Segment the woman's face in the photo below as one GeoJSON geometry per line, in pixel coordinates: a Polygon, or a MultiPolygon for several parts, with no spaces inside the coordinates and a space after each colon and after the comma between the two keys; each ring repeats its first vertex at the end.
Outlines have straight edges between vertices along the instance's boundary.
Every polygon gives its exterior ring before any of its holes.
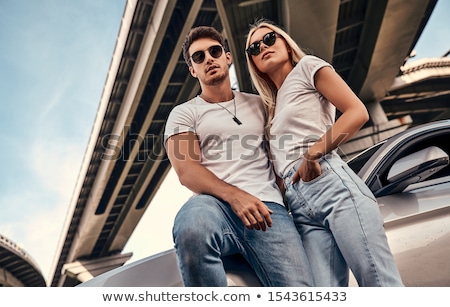
{"type": "Polygon", "coordinates": [[[253,54],[249,54],[255,65],[261,72],[269,74],[275,71],[287,63],[291,63],[290,57],[288,51],[285,41],[279,34],[275,34],[275,41],[273,38],[274,34],[272,30],[265,27],[257,29],[251,36],[250,41],[250,46],[257,47],[259,46],[259,54],[255,54],[258,48],[252,48],[253,54]]]}

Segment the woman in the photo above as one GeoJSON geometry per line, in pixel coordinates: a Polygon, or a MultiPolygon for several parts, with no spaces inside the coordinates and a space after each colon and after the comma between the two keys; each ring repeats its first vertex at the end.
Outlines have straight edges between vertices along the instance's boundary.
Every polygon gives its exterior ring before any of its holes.
{"type": "Polygon", "coordinates": [[[269,21],[261,20],[251,26],[246,43],[247,62],[254,85],[264,101],[268,120],[267,125],[271,153],[276,172],[284,181],[287,202],[299,231],[303,237],[306,250],[311,264],[316,286],[348,286],[348,267],[352,271],[360,286],[403,286],[402,282],[387,241],[382,220],[375,197],[363,182],[347,165],[334,150],[353,136],[369,118],[365,106],[328,63],[317,57],[305,54],[287,33],[269,21]],[[343,114],[335,121],[336,108],[343,114]]]}

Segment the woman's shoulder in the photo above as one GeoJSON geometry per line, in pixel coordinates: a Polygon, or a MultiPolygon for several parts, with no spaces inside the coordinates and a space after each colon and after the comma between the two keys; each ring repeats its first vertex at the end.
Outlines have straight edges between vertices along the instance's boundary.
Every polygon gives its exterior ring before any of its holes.
{"type": "Polygon", "coordinates": [[[331,64],[328,62],[319,57],[312,55],[306,55],[301,58],[301,59],[297,65],[296,65],[295,69],[300,72],[307,75],[313,74],[319,69],[323,67],[328,67],[326,66],[333,68],[331,64]]]}
{"type": "Polygon", "coordinates": [[[306,55],[302,57],[299,63],[302,65],[314,65],[312,66],[319,64],[326,65],[330,65],[328,62],[317,56],[313,55],[306,55]]]}

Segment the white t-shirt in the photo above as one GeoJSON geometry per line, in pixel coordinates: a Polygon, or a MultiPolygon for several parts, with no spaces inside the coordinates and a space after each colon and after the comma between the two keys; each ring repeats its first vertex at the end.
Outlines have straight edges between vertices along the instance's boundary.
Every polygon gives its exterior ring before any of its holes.
{"type": "Polygon", "coordinates": [[[274,167],[277,174],[281,177],[294,166],[296,161],[301,158],[305,151],[313,144],[334,124],[336,111],[335,106],[319,93],[315,86],[314,79],[315,73],[320,69],[327,66],[332,67],[330,64],[315,56],[308,55],[303,57],[286,78],[277,94],[275,111],[273,120],[271,121],[270,134],[271,136],[270,145],[274,167]]]}
{"type": "Polygon", "coordinates": [[[199,139],[202,156],[201,164],[222,180],[251,194],[263,201],[268,201],[283,204],[282,196],[275,181],[275,175],[265,149],[263,140],[264,130],[264,112],[261,99],[257,95],[233,91],[236,105],[236,116],[243,124],[237,125],[233,120],[233,116],[219,105],[221,105],[234,114],[234,100],[220,103],[209,103],[198,96],[175,107],[169,115],[166,125],[164,137],[164,145],[170,136],[181,133],[190,131],[195,133],[199,139]]]}

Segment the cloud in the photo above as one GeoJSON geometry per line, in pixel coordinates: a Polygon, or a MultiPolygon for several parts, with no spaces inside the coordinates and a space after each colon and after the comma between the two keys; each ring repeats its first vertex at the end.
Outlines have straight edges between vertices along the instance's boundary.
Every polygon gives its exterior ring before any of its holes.
{"type": "Polygon", "coordinates": [[[0,69],[3,73],[0,88],[3,104],[0,116],[0,139],[3,145],[0,155],[0,164],[3,174],[0,187],[0,203],[2,210],[0,217],[0,232],[18,244],[34,259],[46,276],[50,271],[70,203],[106,78],[126,1],[92,0],[66,1],[43,0],[39,1],[0,1],[0,39],[5,42],[0,53],[0,69]]]}
{"type": "Polygon", "coordinates": [[[24,233],[24,238],[22,243],[23,249],[29,253],[41,270],[44,277],[47,280],[50,276],[51,267],[56,254],[56,249],[62,232],[63,224],[66,214],[68,205],[64,199],[60,203],[51,208],[44,208],[32,216],[28,216],[22,230],[24,233]]]}
{"type": "Polygon", "coordinates": [[[85,142],[75,142],[71,139],[59,134],[58,123],[47,118],[42,124],[34,129],[33,136],[22,150],[16,152],[16,159],[21,161],[25,172],[11,175],[18,177],[13,179],[16,183],[16,189],[7,191],[1,196],[0,202],[5,205],[0,225],[0,232],[15,242],[22,245],[25,251],[30,254],[45,274],[48,274],[59,239],[61,235],[63,226],[83,157],[85,148],[85,142]]]}
{"type": "Polygon", "coordinates": [[[130,263],[154,254],[173,248],[172,231],[173,221],[177,212],[188,198],[192,196],[192,192],[185,187],[181,185],[176,175],[175,171],[171,168],[164,182],[161,186],[133,233],[124,249],[123,253],[129,252],[133,252],[133,256],[130,260],[130,263]]]}

